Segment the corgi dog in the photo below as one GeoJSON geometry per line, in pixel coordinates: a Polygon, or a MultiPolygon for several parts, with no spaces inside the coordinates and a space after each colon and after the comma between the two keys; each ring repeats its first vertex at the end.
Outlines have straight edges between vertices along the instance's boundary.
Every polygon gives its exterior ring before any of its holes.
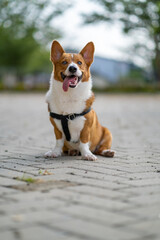
{"type": "Polygon", "coordinates": [[[58,41],[54,40],[52,44],[51,51],[51,60],[53,64],[53,70],[50,81],[50,88],[46,95],[46,101],[48,104],[48,108],[50,115],[50,121],[53,126],[56,139],[56,143],[54,149],[46,153],[44,157],[56,158],[66,153],[69,155],[77,155],[81,154],[82,159],[93,161],[97,159],[96,155],[99,155],[107,157],[113,157],[115,152],[111,150],[112,137],[111,132],[106,128],[100,125],[95,111],[91,107],[95,98],[92,89],[92,81],[90,71],[90,67],[93,61],[94,53],[94,46],[93,42],[90,42],[77,54],[66,53],[58,41]]]}

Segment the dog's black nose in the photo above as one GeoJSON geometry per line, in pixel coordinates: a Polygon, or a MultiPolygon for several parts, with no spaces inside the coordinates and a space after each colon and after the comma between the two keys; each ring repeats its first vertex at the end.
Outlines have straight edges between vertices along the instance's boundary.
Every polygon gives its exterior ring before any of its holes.
{"type": "Polygon", "coordinates": [[[71,73],[75,73],[77,70],[77,68],[73,66],[71,66],[70,65],[69,70],[71,73]]]}

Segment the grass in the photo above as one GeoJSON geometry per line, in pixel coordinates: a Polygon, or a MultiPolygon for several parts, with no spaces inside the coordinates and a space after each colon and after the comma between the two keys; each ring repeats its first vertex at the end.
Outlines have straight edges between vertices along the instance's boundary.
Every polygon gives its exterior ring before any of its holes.
{"type": "MultiPolygon", "coordinates": [[[[22,177],[14,177],[13,179],[20,181],[21,181],[25,182],[29,184],[34,183],[39,183],[43,182],[43,179],[35,179],[31,177],[25,177],[25,175],[24,173],[22,177]]],[[[41,175],[52,175],[54,174],[47,171],[48,170],[43,170],[42,172],[41,168],[38,173],[41,175]]]]}
{"type": "MultiPolygon", "coordinates": [[[[141,84],[124,84],[116,83],[118,84],[110,85],[108,86],[103,88],[93,87],[93,91],[97,93],[160,93],[160,84],[148,84],[148,83],[140,85],[141,84]]],[[[48,85],[44,86],[36,86],[32,88],[28,88],[24,87],[23,83],[19,83],[14,87],[10,88],[3,85],[1,81],[0,84],[0,92],[13,92],[18,93],[16,92],[25,93],[41,93],[47,92],[48,88],[48,85]]]]}
{"type": "Polygon", "coordinates": [[[25,177],[24,175],[21,177],[15,177],[14,179],[16,180],[23,181],[27,183],[34,183],[38,181],[38,179],[35,179],[31,177],[25,177]]]}

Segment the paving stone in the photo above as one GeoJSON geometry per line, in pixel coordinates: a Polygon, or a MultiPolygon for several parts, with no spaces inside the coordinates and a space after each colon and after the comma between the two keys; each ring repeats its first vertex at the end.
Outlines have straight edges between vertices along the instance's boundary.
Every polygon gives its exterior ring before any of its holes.
{"type": "Polygon", "coordinates": [[[9,239],[16,240],[17,238],[17,236],[15,236],[14,231],[2,231],[4,232],[0,232],[0,239],[9,239]]]}
{"type": "Polygon", "coordinates": [[[146,220],[159,219],[160,217],[160,207],[159,202],[157,203],[148,205],[146,209],[146,204],[140,205],[142,206],[131,208],[133,209],[125,210],[125,213],[130,215],[135,216],[140,219],[140,218],[144,220],[145,218],[146,220]]]}
{"type": "Polygon", "coordinates": [[[14,170],[16,169],[9,170],[11,169],[8,169],[0,168],[0,177],[6,177],[6,176],[13,179],[14,178],[18,177],[21,178],[25,177],[29,177],[33,178],[33,174],[29,173],[27,173],[27,174],[22,172],[16,171],[14,170]]]}
{"type": "Polygon", "coordinates": [[[52,222],[61,223],[64,221],[68,221],[72,219],[72,217],[68,215],[60,213],[56,213],[55,211],[47,211],[42,209],[41,211],[37,211],[23,212],[20,213],[7,215],[3,217],[3,221],[0,226],[0,230],[3,231],[7,230],[9,227],[10,231],[12,229],[19,229],[26,226],[30,226],[34,225],[39,224],[39,225],[46,222],[52,222]]]}
{"type": "Polygon", "coordinates": [[[29,240],[27,239],[34,240],[42,240],[46,239],[69,240],[78,240],[82,239],[72,234],[73,235],[71,235],[63,231],[59,231],[52,228],[48,228],[47,226],[41,224],[40,226],[29,227],[27,228],[19,229],[18,232],[22,240],[29,240]]]}
{"type": "Polygon", "coordinates": [[[6,186],[7,187],[15,185],[20,185],[25,184],[23,182],[13,179],[12,179],[5,177],[0,177],[0,186],[6,186]]]}
{"type": "Polygon", "coordinates": [[[45,195],[44,197],[40,196],[39,195],[39,199],[34,196],[30,195],[32,196],[28,199],[24,194],[24,197],[21,199],[16,198],[13,196],[10,200],[6,201],[6,199],[4,199],[3,204],[0,205],[0,212],[2,213],[2,217],[6,215],[8,215],[7,216],[11,214],[14,215],[28,212],[33,212],[33,216],[35,211],[40,211],[40,212],[46,209],[51,210],[57,209],[62,206],[65,206],[70,204],[70,201],[66,201],[59,199],[48,199],[45,195]],[[13,202],[12,203],[12,204],[9,203],[13,202]]]}
{"type": "Polygon", "coordinates": [[[146,233],[155,235],[156,239],[159,235],[160,231],[159,232],[160,223],[160,219],[156,219],[158,220],[153,220],[143,221],[135,223],[130,226],[129,225],[127,226],[129,230],[130,229],[131,229],[135,231],[143,232],[144,230],[145,229],[146,229],[146,233]]]}
{"type": "Polygon", "coordinates": [[[70,236],[66,235],[62,232],[54,231],[51,229],[47,228],[44,226],[30,226],[32,227],[23,228],[13,231],[15,238],[15,239],[28,240],[39,240],[50,239],[65,240],[74,239],[70,236]]]}
{"type": "Polygon", "coordinates": [[[123,181],[121,182],[129,185],[136,186],[138,187],[139,186],[150,186],[154,185],[152,186],[159,185],[160,185],[160,178],[156,178],[152,179],[152,178],[150,179],[146,179],[134,180],[130,180],[128,181],[126,180],[123,181]]]}
{"type": "Polygon", "coordinates": [[[6,186],[2,186],[2,188],[0,185],[0,195],[1,197],[6,195],[9,194],[9,195],[12,194],[17,193],[17,190],[10,188],[6,188],[6,186]]]}
{"type": "Polygon", "coordinates": [[[159,185],[147,185],[145,186],[137,186],[139,187],[135,186],[131,186],[130,188],[124,188],[122,191],[122,192],[129,193],[134,195],[138,195],[143,194],[143,195],[147,194],[145,195],[151,194],[158,193],[160,192],[160,188],[159,185]]]}
{"type": "Polygon", "coordinates": [[[1,162],[0,164],[0,168],[8,169],[22,172],[29,172],[27,173],[34,171],[32,170],[36,170],[38,174],[38,169],[34,166],[35,167],[31,166],[21,165],[14,163],[5,162],[1,162]]]}
{"type": "Polygon", "coordinates": [[[119,226],[124,225],[129,223],[127,222],[133,222],[135,218],[136,217],[127,216],[127,214],[122,215],[121,213],[116,212],[98,208],[96,210],[91,204],[90,206],[80,205],[75,204],[70,206],[60,208],[58,211],[58,212],[63,213],[65,213],[71,216],[75,216],[74,217],[83,219],[87,221],[87,220],[92,222],[101,224],[105,226],[112,226],[114,225],[119,226]]]}
{"type": "Polygon", "coordinates": [[[156,204],[154,203],[159,203],[160,201],[160,193],[156,194],[158,193],[151,194],[153,193],[146,195],[141,194],[140,196],[131,197],[130,196],[129,201],[132,202],[139,204],[143,203],[143,204],[147,205],[156,204]]]}
{"type": "Polygon", "coordinates": [[[119,190],[114,190],[103,188],[98,187],[94,186],[80,185],[75,188],[76,187],[67,187],[68,192],[69,190],[79,192],[79,194],[84,193],[89,194],[94,196],[98,196],[104,198],[115,199],[113,198],[122,199],[127,199],[129,195],[130,196],[135,196],[135,194],[123,192],[121,190],[117,191],[119,190]]]}
{"type": "Polygon", "coordinates": [[[51,196],[54,198],[62,199],[66,200],[71,201],[78,204],[89,205],[96,207],[94,208],[107,209],[111,209],[117,211],[122,209],[127,208],[130,206],[129,203],[124,202],[117,199],[111,199],[99,197],[91,195],[79,193],[72,191],[74,192],[67,191],[67,189],[63,190],[57,189],[53,190],[52,191],[51,196]]]}
{"type": "Polygon", "coordinates": [[[85,239],[89,238],[88,237],[94,240],[96,239],[103,240],[109,240],[116,239],[117,235],[118,237],[118,239],[121,240],[133,239],[139,236],[139,234],[135,232],[136,233],[128,232],[124,232],[118,229],[114,229],[107,226],[99,225],[101,224],[96,224],[91,222],[78,219],[73,219],[75,220],[67,221],[65,222],[60,225],[55,222],[56,223],[51,223],[51,226],[56,227],[59,229],[65,230],[69,233],[73,233],[79,235],[85,239]]]}

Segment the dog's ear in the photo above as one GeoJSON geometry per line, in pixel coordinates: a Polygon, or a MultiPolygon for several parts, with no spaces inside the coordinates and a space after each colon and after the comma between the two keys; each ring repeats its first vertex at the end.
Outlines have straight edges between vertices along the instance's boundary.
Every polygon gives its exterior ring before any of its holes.
{"type": "Polygon", "coordinates": [[[90,43],[86,43],[88,44],[82,49],[80,53],[83,57],[87,65],[90,66],[92,64],[94,55],[94,46],[93,42],[88,42],[90,43]]]}
{"type": "Polygon", "coordinates": [[[51,50],[51,57],[50,57],[52,62],[55,63],[59,61],[62,55],[65,51],[64,50],[58,41],[54,40],[52,43],[51,50]]]}

